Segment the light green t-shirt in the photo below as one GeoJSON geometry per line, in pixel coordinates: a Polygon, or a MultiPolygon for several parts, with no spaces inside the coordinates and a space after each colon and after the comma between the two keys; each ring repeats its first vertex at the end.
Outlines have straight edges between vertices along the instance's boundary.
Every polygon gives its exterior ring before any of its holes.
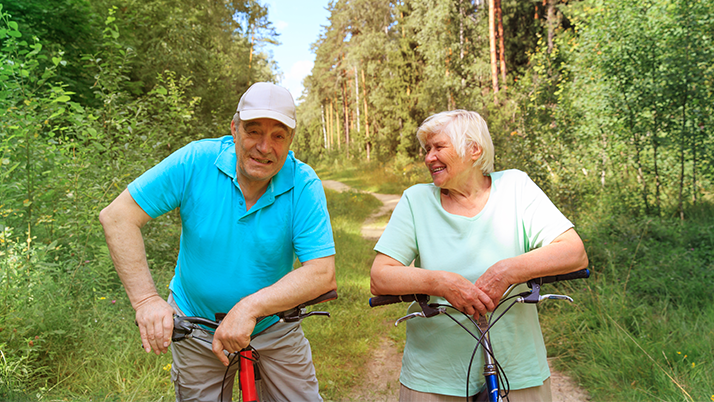
{"type": "MultiPolygon", "coordinates": [[[[477,216],[470,218],[449,213],[442,208],[439,188],[432,184],[418,184],[405,191],[375,249],[407,265],[414,261],[416,267],[432,270],[444,270],[458,273],[473,282],[496,262],[525,253],[533,249],[546,245],[573,226],[540,189],[525,173],[517,170],[490,173],[492,180],[491,192],[485,207],[477,216]]],[[[431,318],[418,318],[407,321],[407,336],[400,379],[401,383],[416,391],[465,397],[467,372],[476,341],[448,317],[442,315],[431,318]]],[[[521,389],[541,385],[550,375],[536,307],[532,305],[517,304],[491,329],[492,346],[497,359],[504,368],[512,389],[521,389]]],[[[479,347],[471,368],[469,393],[473,395],[483,386],[483,352],[479,347]]],[[[460,313],[452,310],[464,325],[477,331],[460,313]]],[[[432,297],[431,302],[446,303],[445,299],[432,297]]],[[[411,305],[410,312],[419,310],[418,305],[411,305]]]]}

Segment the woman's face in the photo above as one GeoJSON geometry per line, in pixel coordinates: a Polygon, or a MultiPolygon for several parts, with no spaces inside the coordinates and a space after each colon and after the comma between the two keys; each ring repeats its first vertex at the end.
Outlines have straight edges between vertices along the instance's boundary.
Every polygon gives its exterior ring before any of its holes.
{"type": "Polygon", "coordinates": [[[473,162],[468,152],[464,157],[459,156],[448,135],[442,132],[438,132],[427,137],[424,145],[426,150],[425,163],[432,177],[434,184],[442,189],[457,188],[467,182],[472,173],[473,162]]]}

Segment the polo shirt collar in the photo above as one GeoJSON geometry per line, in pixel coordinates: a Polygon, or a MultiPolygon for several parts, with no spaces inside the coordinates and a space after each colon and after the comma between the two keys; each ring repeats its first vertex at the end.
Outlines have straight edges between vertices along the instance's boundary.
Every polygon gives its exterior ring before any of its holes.
{"type": "MultiPolygon", "coordinates": [[[[294,186],[294,175],[296,159],[292,150],[290,150],[283,166],[279,172],[272,178],[265,193],[261,199],[267,195],[272,198],[291,190],[294,186]]],[[[214,163],[217,168],[232,179],[235,186],[240,188],[236,180],[236,176],[237,156],[235,150],[235,144],[231,136],[225,136],[223,143],[223,148],[214,163]]]]}

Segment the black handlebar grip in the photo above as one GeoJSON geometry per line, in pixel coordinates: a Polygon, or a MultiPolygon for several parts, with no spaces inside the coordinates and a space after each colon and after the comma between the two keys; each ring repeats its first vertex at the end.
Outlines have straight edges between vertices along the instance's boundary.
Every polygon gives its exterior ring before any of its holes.
{"type": "Polygon", "coordinates": [[[337,293],[334,289],[314,299],[304,303],[304,306],[308,306],[317,304],[337,299],[338,297],[337,293]]]}
{"type": "Polygon", "coordinates": [[[392,304],[403,302],[409,302],[427,300],[428,296],[421,294],[410,294],[408,295],[388,295],[376,296],[369,299],[369,303],[370,307],[374,307],[392,304]]]}
{"type": "Polygon", "coordinates": [[[540,284],[544,284],[562,281],[577,279],[582,279],[589,278],[591,272],[587,269],[582,269],[584,270],[576,271],[571,273],[565,274],[560,275],[550,276],[539,278],[532,280],[536,283],[540,284]]]}

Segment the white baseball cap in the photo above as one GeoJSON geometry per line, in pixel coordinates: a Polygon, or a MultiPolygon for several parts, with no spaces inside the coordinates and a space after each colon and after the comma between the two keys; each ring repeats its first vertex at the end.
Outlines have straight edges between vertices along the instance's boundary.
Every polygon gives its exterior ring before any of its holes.
{"type": "Polygon", "coordinates": [[[242,96],[237,107],[237,111],[242,121],[251,120],[261,118],[270,118],[281,122],[291,129],[296,128],[296,117],[295,104],[291,94],[287,89],[268,82],[260,82],[252,85],[242,96]]]}

